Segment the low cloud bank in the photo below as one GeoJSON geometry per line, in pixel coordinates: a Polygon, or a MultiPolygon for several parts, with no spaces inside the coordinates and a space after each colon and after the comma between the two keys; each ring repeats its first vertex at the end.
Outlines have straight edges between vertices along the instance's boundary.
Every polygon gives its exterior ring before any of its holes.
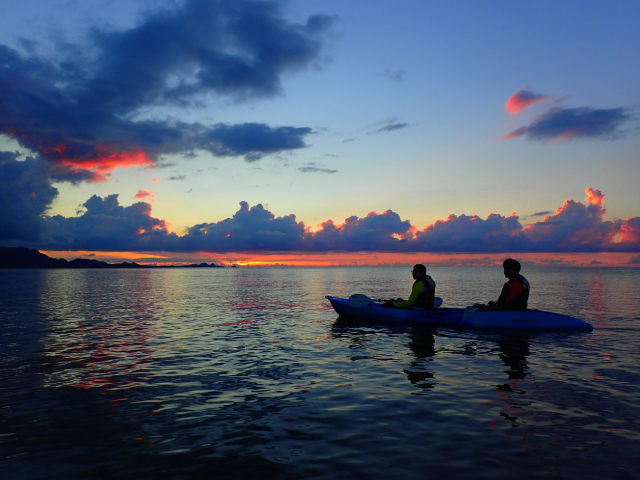
{"type": "MultiPolygon", "coordinates": [[[[504,216],[492,213],[486,219],[475,215],[452,215],[420,230],[391,209],[381,213],[371,212],[364,217],[352,216],[339,223],[328,220],[312,230],[292,214],[278,217],[260,204],[253,206],[241,201],[240,208],[231,218],[194,225],[182,236],[169,232],[169,226],[164,220],[153,217],[151,204],[142,200],[129,206],[120,205],[118,195],[110,195],[103,198],[95,195],[84,203],[84,211],[76,217],[46,216],[47,210],[58,193],[44,172],[47,164],[43,160],[29,157],[18,162],[17,155],[3,152],[0,156],[0,241],[8,245],[23,245],[46,250],[205,252],[346,252],[369,251],[405,253],[414,252],[466,252],[470,253],[495,252],[640,252],[640,217],[605,220],[604,194],[597,189],[587,188],[585,203],[568,199],[552,214],[548,214],[540,221],[523,227],[517,215],[504,216]]],[[[135,196],[141,199],[152,199],[153,193],[141,190],[135,196]]]]}

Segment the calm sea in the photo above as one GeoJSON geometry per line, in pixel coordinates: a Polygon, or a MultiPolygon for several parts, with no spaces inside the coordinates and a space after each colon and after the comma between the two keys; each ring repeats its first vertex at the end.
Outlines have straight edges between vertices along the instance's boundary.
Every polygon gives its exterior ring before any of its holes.
{"type": "MultiPolygon", "coordinates": [[[[408,296],[412,282],[409,266],[402,268],[260,268],[127,270],[0,270],[0,479],[19,479],[431,479],[558,478],[619,479],[640,478],[640,269],[584,268],[533,268],[522,271],[532,284],[531,306],[578,316],[594,324],[593,333],[522,335],[378,325],[340,321],[323,296],[362,293],[375,297],[408,296]]],[[[429,268],[448,307],[496,299],[504,279],[500,268],[429,268]]]]}

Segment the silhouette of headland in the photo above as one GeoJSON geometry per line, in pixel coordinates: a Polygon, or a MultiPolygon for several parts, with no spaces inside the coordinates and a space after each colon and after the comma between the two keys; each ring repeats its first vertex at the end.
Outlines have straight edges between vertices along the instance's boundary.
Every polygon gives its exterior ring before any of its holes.
{"type": "Polygon", "coordinates": [[[69,261],[62,259],[54,259],[34,249],[33,250],[23,247],[0,247],[0,268],[105,268],[103,269],[125,268],[221,268],[221,265],[203,263],[197,264],[160,266],[154,265],[143,265],[133,262],[111,263],[90,259],[84,259],[80,258],[69,261]]]}

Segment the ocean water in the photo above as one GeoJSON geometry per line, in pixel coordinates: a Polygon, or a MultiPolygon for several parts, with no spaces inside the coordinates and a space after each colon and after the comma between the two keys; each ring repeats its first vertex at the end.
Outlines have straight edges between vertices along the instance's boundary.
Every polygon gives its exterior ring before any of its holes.
{"type": "MultiPolygon", "coordinates": [[[[486,479],[507,476],[523,479],[627,479],[640,477],[640,269],[606,268],[533,268],[522,271],[532,284],[531,306],[584,318],[595,326],[590,333],[548,333],[532,335],[370,324],[339,319],[324,296],[363,293],[375,298],[408,296],[412,282],[409,268],[260,268],[120,270],[0,270],[0,479],[31,479],[442,479],[486,479]]],[[[504,279],[500,268],[429,268],[448,307],[496,299],[504,279]]]]}

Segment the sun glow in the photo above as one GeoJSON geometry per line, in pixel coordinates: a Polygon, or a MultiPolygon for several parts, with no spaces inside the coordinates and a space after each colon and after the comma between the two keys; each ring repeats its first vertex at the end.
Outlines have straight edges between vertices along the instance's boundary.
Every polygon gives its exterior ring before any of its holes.
{"type": "Polygon", "coordinates": [[[404,254],[370,252],[311,254],[297,252],[268,254],[224,253],[220,254],[201,252],[176,254],[169,252],[156,253],[133,252],[60,251],[41,251],[52,258],[63,258],[70,260],[81,257],[94,259],[111,263],[119,263],[126,261],[150,265],[172,265],[210,263],[227,266],[235,265],[248,268],[255,267],[359,267],[376,266],[385,267],[413,265],[417,263],[422,263],[429,267],[455,267],[500,266],[505,258],[510,257],[516,258],[526,266],[581,266],[585,267],[610,266],[635,266],[630,262],[638,254],[628,253],[528,253],[478,254],[432,254],[426,253],[404,254]]]}

